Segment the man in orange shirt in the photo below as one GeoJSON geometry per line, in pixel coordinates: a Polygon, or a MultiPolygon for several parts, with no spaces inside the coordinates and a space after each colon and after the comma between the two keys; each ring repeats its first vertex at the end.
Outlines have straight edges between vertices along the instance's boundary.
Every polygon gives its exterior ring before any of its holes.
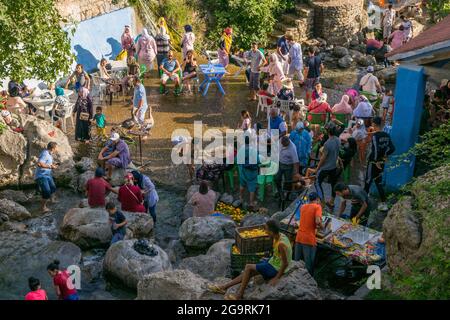
{"type": "Polygon", "coordinates": [[[316,233],[317,228],[323,228],[322,223],[322,209],[319,196],[316,192],[311,192],[309,195],[309,203],[302,205],[300,215],[300,223],[295,242],[295,261],[303,260],[309,273],[313,276],[313,270],[317,246],[316,233]]]}

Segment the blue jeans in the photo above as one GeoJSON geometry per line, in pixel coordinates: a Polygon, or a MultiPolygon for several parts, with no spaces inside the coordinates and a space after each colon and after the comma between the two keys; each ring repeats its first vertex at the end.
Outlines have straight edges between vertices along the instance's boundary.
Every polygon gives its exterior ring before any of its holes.
{"type": "Polygon", "coordinates": [[[122,233],[118,232],[113,235],[113,236],[110,244],[112,245],[113,244],[124,239],[124,235],[122,233]]]}
{"type": "Polygon", "coordinates": [[[52,194],[56,192],[56,186],[52,177],[53,176],[46,176],[36,179],[36,182],[38,186],[41,193],[43,199],[50,199],[52,194]]]}
{"type": "Polygon", "coordinates": [[[155,203],[155,205],[151,207],[149,207],[149,205],[148,201],[144,201],[144,207],[146,208],[146,212],[148,212],[152,217],[154,223],[156,223],[156,209],[157,203],[155,203]]]}
{"type": "Polygon", "coordinates": [[[66,297],[64,300],[72,300],[70,301],[80,300],[78,295],[79,294],[75,293],[73,294],[72,294],[66,297]]]}
{"type": "Polygon", "coordinates": [[[311,276],[313,276],[314,268],[315,258],[317,247],[315,246],[297,243],[295,243],[295,247],[294,258],[295,261],[303,260],[305,264],[306,269],[307,269],[311,276]]]}

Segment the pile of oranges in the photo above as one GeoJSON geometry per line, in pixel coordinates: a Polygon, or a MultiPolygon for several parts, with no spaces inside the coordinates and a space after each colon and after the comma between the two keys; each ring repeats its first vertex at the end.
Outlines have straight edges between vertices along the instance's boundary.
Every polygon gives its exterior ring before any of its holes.
{"type": "MultiPolygon", "coordinates": [[[[239,255],[241,254],[239,248],[235,245],[233,245],[232,248],[232,254],[235,255],[239,255]]],[[[256,255],[264,255],[267,253],[263,252],[259,252],[261,253],[256,253],[256,255]]]]}
{"type": "Polygon", "coordinates": [[[216,211],[229,216],[237,223],[240,223],[243,218],[247,212],[246,211],[239,208],[236,208],[231,205],[228,205],[222,202],[218,202],[216,207],[216,211]]]}
{"type": "Polygon", "coordinates": [[[268,236],[267,232],[265,230],[261,229],[254,229],[250,230],[238,232],[242,238],[252,238],[268,236]]]}

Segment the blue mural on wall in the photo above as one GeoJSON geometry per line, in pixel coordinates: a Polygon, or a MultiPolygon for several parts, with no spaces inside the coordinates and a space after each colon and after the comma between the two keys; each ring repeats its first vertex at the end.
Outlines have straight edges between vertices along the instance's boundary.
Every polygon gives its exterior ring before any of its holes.
{"type": "Polygon", "coordinates": [[[101,58],[105,58],[109,60],[114,60],[121,50],[120,39],[125,25],[130,25],[135,35],[135,14],[133,8],[125,8],[104,15],[80,22],[77,26],[76,32],[71,39],[71,43],[73,51],[76,56],[76,63],[82,63],[86,71],[90,72],[96,69],[101,58]]]}

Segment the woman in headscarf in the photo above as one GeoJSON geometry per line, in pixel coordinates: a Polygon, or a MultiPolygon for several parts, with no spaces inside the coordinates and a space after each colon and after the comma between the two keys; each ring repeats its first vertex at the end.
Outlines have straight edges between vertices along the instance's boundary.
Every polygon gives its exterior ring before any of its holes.
{"type": "Polygon", "coordinates": [[[164,17],[160,17],[158,20],[158,26],[160,29],[163,28],[162,33],[167,34],[169,37],[170,39],[170,35],[168,27],[164,17]]]}
{"type": "Polygon", "coordinates": [[[144,202],[144,206],[146,210],[152,217],[154,222],[156,222],[156,207],[158,200],[159,202],[159,197],[154,184],[149,177],[135,170],[131,172],[134,178],[134,182],[141,190],[143,196],[144,202]]]}
{"type": "Polygon", "coordinates": [[[183,60],[186,58],[187,52],[191,50],[194,51],[194,43],[196,38],[191,25],[185,25],[184,28],[185,32],[181,41],[181,44],[183,56],[183,60]]]}
{"type": "Polygon", "coordinates": [[[131,30],[130,26],[126,25],[123,33],[121,37],[121,41],[122,49],[127,51],[127,57],[131,57],[134,56],[135,52],[135,45],[131,31],[131,30]]]}
{"type": "Polygon", "coordinates": [[[338,114],[352,114],[353,112],[352,106],[349,103],[349,99],[350,99],[348,95],[343,95],[341,99],[340,103],[334,105],[332,109],[332,112],[338,114]]]}
{"type": "Polygon", "coordinates": [[[225,68],[228,66],[229,62],[229,56],[231,51],[232,39],[232,27],[228,27],[224,29],[224,30],[220,41],[218,53],[219,63],[225,68]]]}
{"type": "Polygon", "coordinates": [[[78,98],[75,105],[73,112],[76,116],[75,136],[75,140],[88,143],[90,139],[90,124],[93,117],[93,109],[92,100],[89,94],[89,90],[85,87],[81,87],[78,92],[78,98]]]}
{"type": "Polygon", "coordinates": [[[157,52],[157,47],[155,39],[149,34],[146,28],[144,28],[140,37],[137,43],[137,47],[138,63],[146,65],[148,71],[152,70],[153,64],[153,60],[155,59],[157,52]]]}
{"type": "Polygon", "coordinates": [[[282,82],[286,79],[281,62],[280,62],[277,54],[276,53],[272,53],[269,57],[269,66],[270,82],[268,92],[276,96],[281,89],[282,87],[282,82]]]}
{"type": "Polygon", "coordinates": [[[163,21],[159,25],[158,33],[155,38],[157,47],[157,57],[156,55],[158,67],[159,68],[163,60],[167,57],[168,53],[170,50],[170,37],[169,35],[166,27],[164,27],[165,22],[163,18],[162,17],[163,21]]]}

